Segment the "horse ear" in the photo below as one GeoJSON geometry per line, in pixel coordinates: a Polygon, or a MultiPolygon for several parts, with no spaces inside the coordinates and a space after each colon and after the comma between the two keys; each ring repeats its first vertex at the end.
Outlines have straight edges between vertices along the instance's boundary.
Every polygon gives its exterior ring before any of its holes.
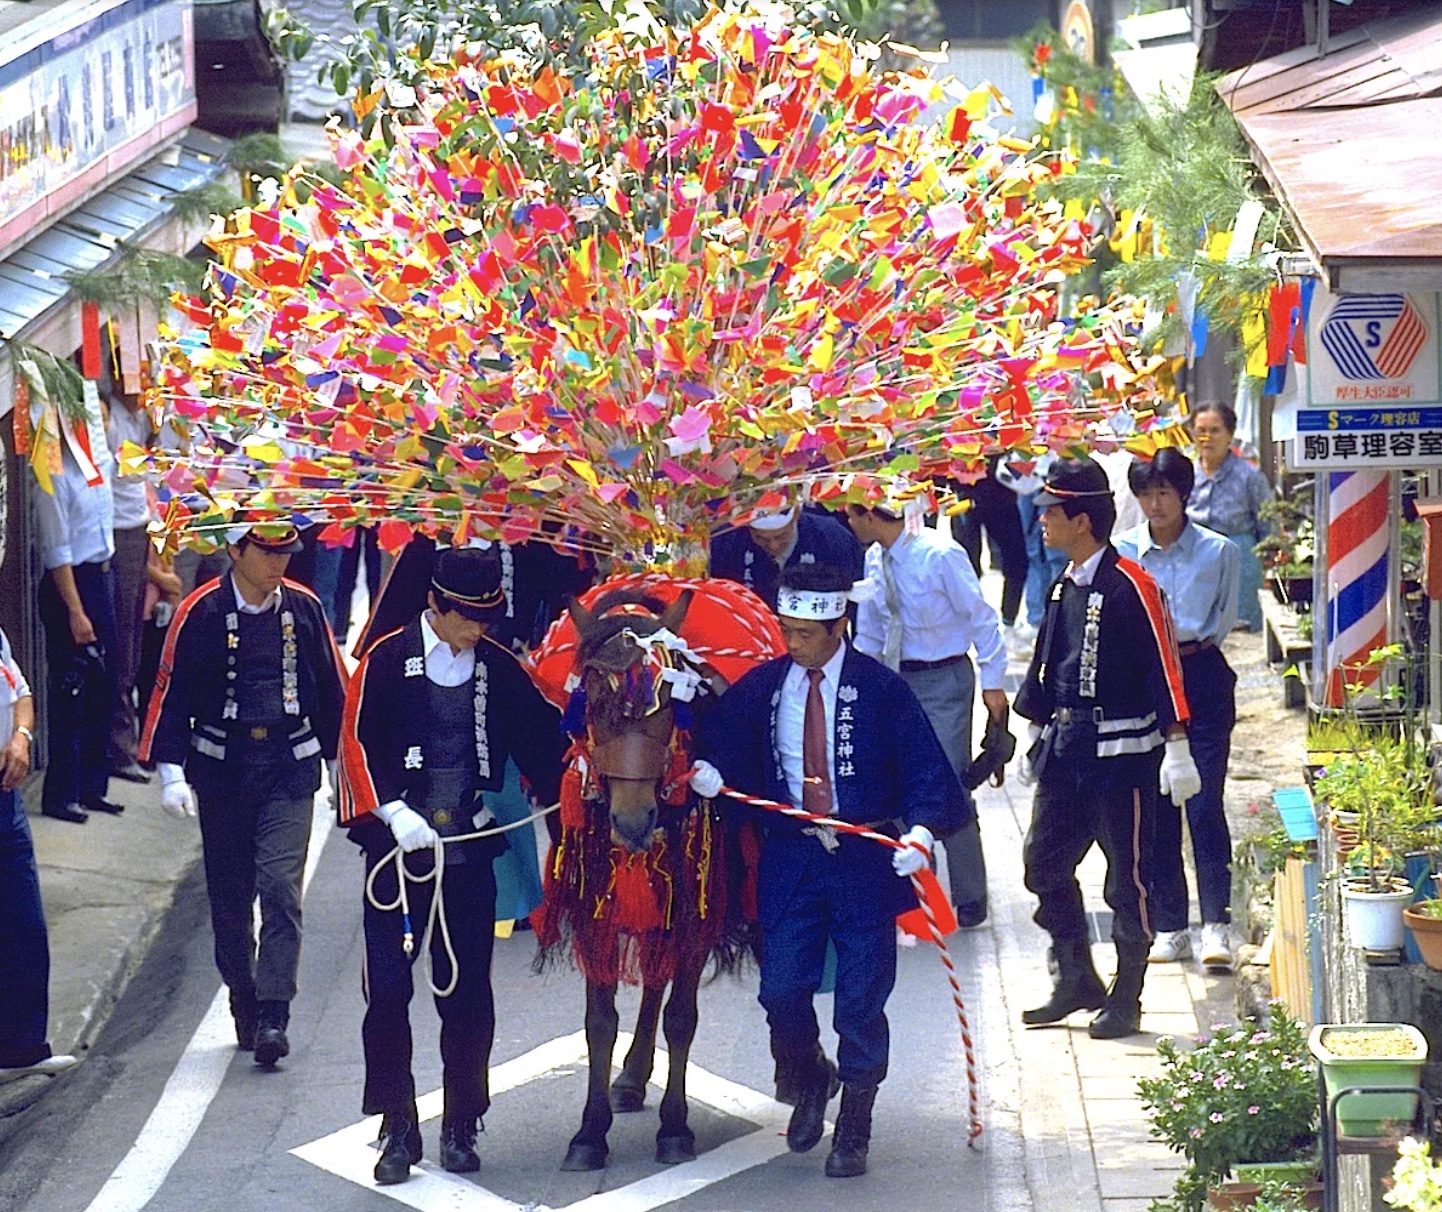
{"type": "Polygon", "coordinates": [[[682,591],[675,601],[668,606],[660,617],[660,626],[678,635],[683,621],[688,611],[694,595],[693,590],[688,588],[682,591]]]}
{"type": "Polygon", "coordinates": [[[585,638],[592,621],[592,616],[581,603],[578,598],[572,598],[568,605],[568,611],[580,638],[585,638]]]}

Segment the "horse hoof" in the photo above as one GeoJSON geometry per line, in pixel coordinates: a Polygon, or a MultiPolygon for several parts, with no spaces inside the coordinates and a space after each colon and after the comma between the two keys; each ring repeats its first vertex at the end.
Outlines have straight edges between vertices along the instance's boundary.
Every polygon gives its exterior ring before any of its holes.
{"type": "Polygon", "coordinates": [[[599,1171],[605,1168],[608,1156],[608,1149],[605,1145],[598,1146],[587,1142],[573,1141],[570,1145],[565,1158],[560,1167],[563,1172],[599,1171]]]}
{"type": "Polygon", "coordinates": [[[610,1092],[610,1103],[613,1111],[619,1113],[628,1113],[642,1111],[645,1105],[645,1089],[632,1086],[613,1083],[610,1092]]]}
{"type": "Polygon", "coordinates": [[[689,1134],[685,1136],[667,1137],[658,1137],[656,1155],[657,1162],[664,1165],[675,1165],[694,1160],[696,1156],[694,1136],[689,1134]]]}

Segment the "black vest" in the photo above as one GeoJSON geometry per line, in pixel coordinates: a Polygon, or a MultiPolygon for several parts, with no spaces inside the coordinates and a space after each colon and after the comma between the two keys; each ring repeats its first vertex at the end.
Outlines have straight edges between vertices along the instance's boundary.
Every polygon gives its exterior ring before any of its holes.
{"type": "Polygon", "coordinates": [[[283,703],[283,639],[279,610],[268,610],[259,614],[238,612],[238,720],[244,726],[259,725],[275,725],[279,731],[286,718],[283,703]]]}
{"type": "MultiPolygon", "coordinates": [[[[443,687],[427,678],[425,690],[429,721],[419,808],[442,837],[455,836],[474,831],[473,817],[481,806],[476,786],[476,754],[474,688],[470,679],[455,687],[443,687]]],[[[464,863],[467,844],[446,846],[446,864],[464,863]]]]}
{"type": "Polygon", "coordinates": [[[1068,578],[1063,583],[1059,615],[1060,633],[1056,638],[1052,651],[1052,678],[1057,706],[1077,707],[1085,705],[1080,690],[1080,675],[1089,589],[1078,586],[1068,578]]]}

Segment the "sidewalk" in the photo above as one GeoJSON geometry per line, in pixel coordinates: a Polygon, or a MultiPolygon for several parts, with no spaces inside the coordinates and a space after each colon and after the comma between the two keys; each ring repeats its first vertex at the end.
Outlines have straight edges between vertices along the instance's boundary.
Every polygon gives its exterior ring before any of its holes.
{"type": "MultiPolygon", "coordinates": [[[[83,826],[39,816],[39,779],[26,790],[51,950],[49,1041],[54,1052],[83,1056],[98,1034],[130,978],[142,961],[179,885],[199,859],[199,831],[196,822],[173,820],[160,809],[158,779],[145,786],[112,779],[108,799],[126,806],[123,815],[92,814],[83,826]]],[[[31,1105],[55,1078],[29,1077],[0,1086],[0,1136],[5,1135],[5,1121],[31,1105]]]]}

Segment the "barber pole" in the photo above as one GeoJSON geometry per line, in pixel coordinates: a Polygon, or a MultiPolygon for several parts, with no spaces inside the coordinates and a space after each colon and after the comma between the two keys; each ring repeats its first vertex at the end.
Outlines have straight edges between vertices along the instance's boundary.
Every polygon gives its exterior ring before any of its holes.
{"type": "Polygon", "coordinates": [[[1327,511],[1326,578],[1322,596],[1325,603],[1325,703],[1333,707],[1343,705],[1348,686],[1361,683],[1370,687],[1380,676],[1380,666],[1365,666],[1372,651],[1387,644],[1390,571],[1389,544],[1391,490],[1387,473],[1380,471],[1334,472],[1327,475],[1327,511]]]}

